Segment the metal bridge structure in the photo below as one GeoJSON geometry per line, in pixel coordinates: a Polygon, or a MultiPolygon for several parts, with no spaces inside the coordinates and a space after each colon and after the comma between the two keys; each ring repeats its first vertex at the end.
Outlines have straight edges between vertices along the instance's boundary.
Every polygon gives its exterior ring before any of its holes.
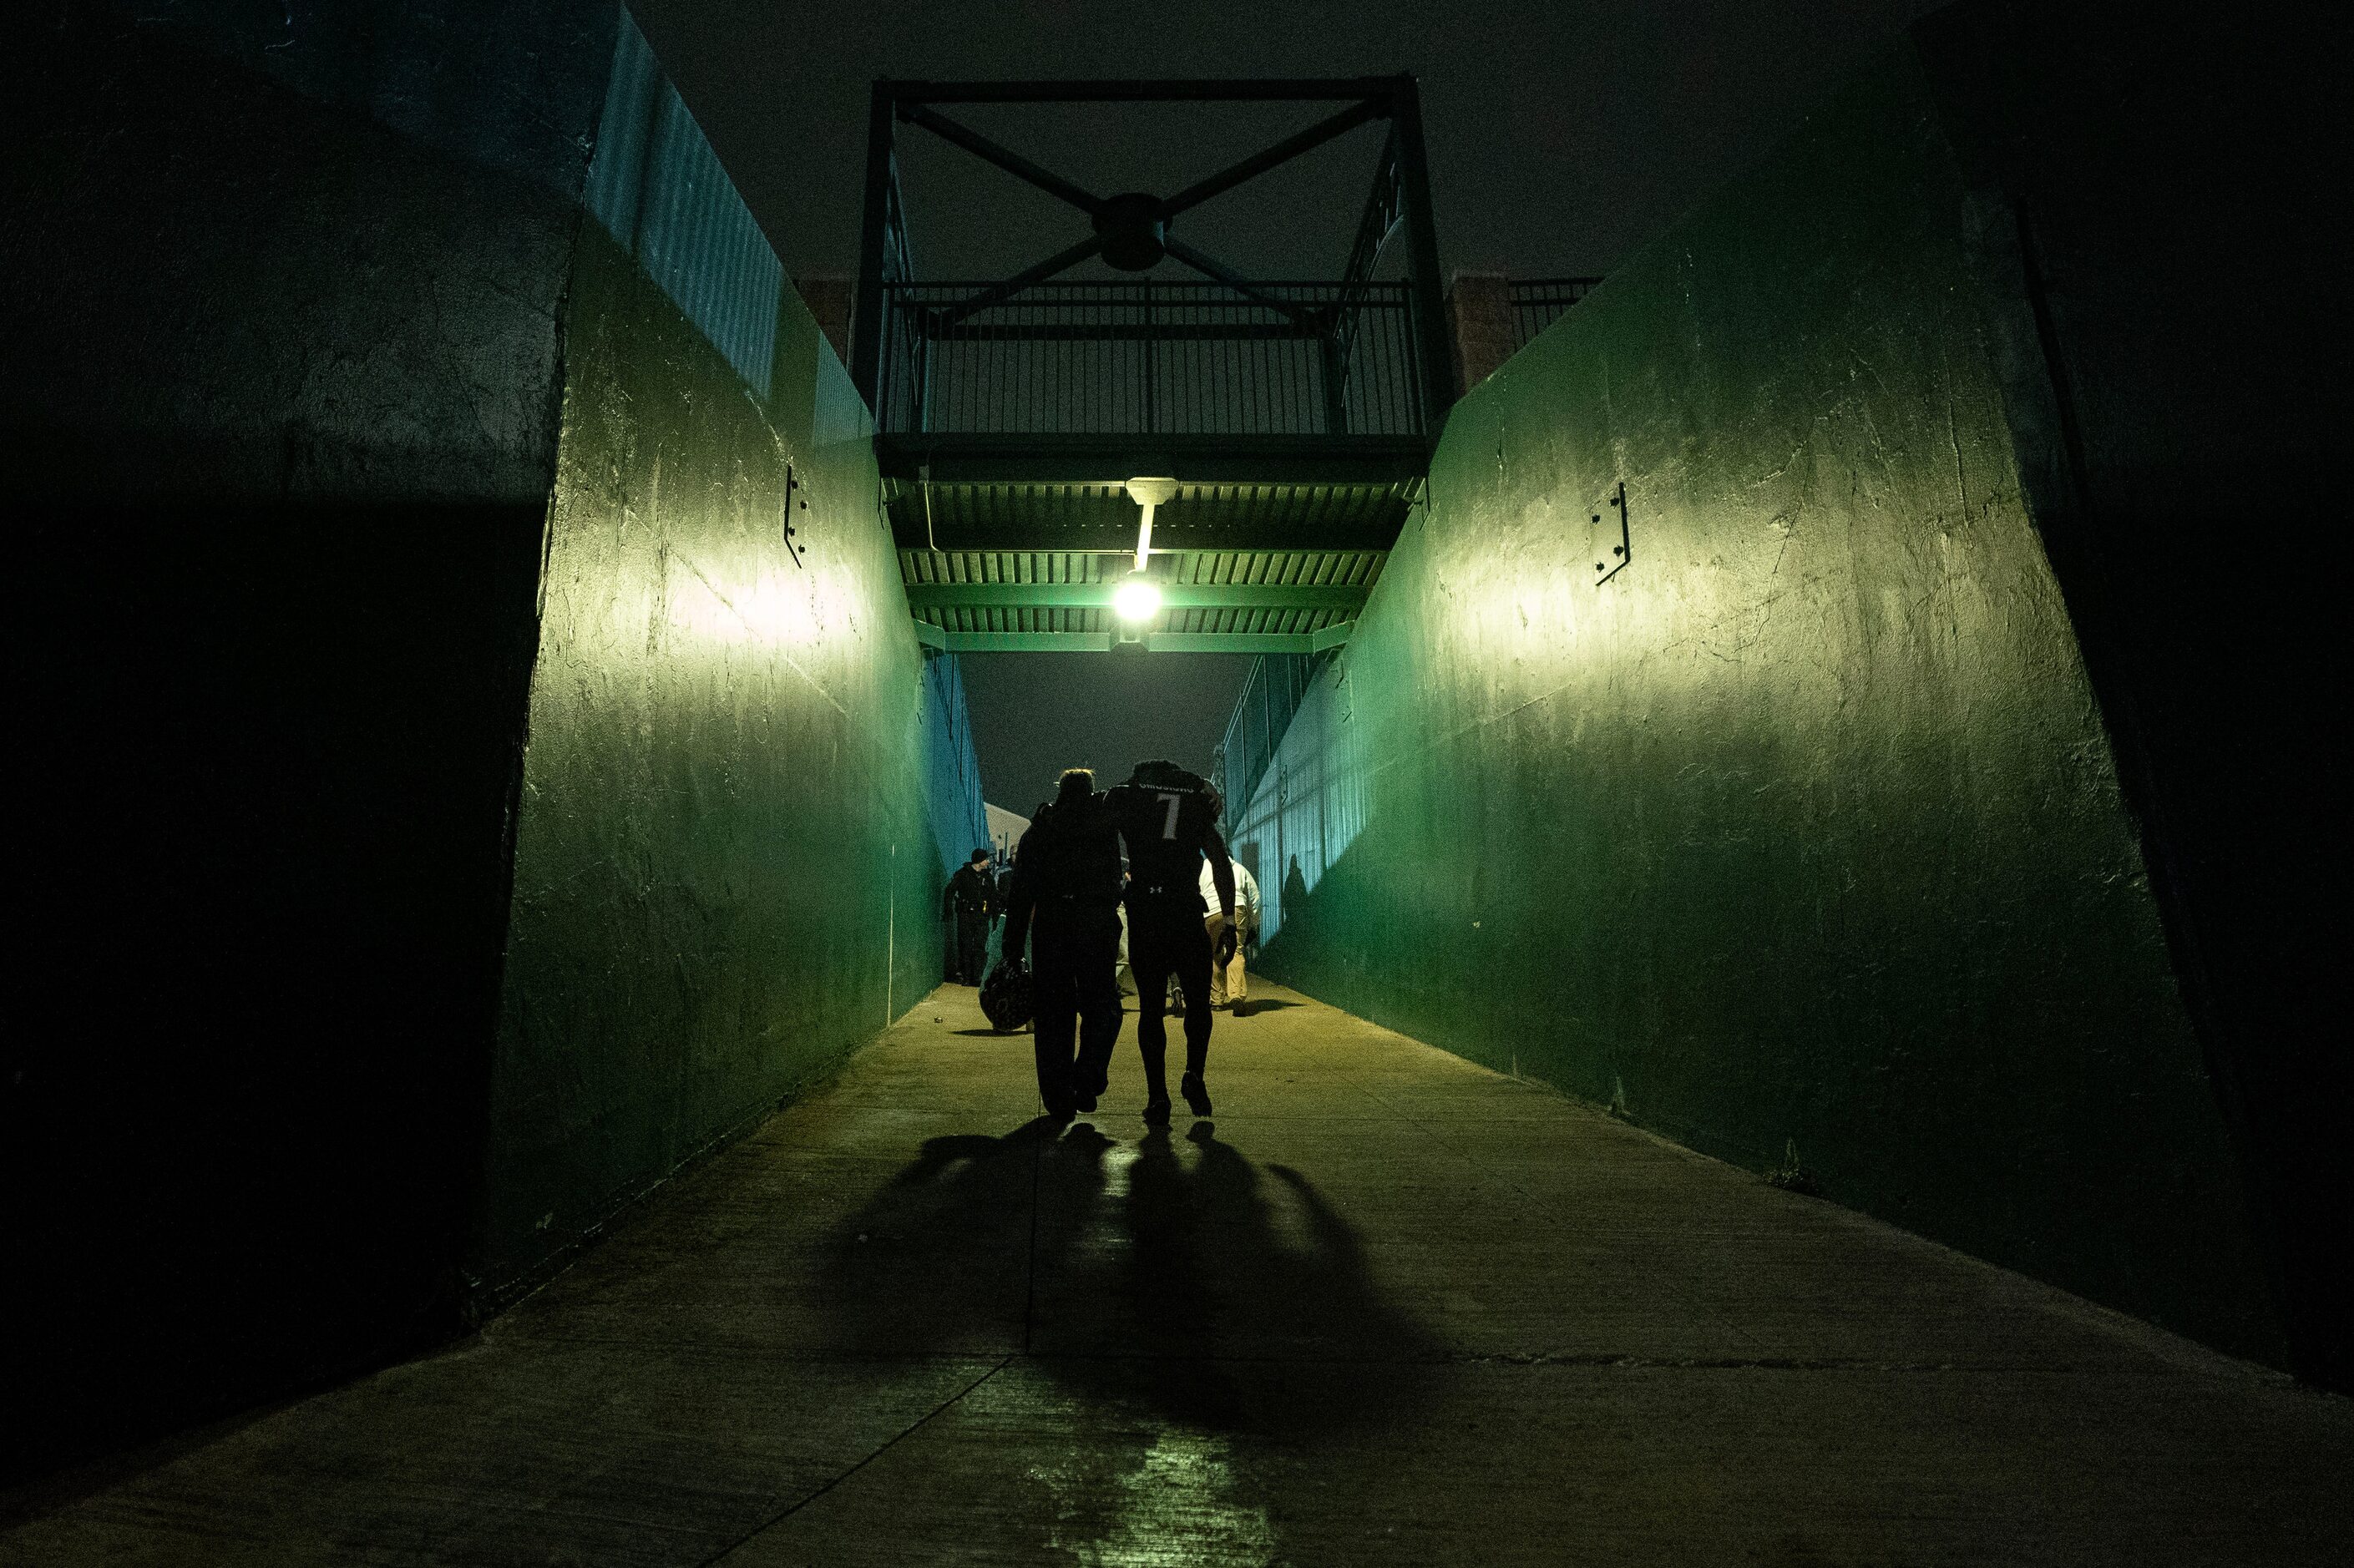
{"type": "Polygon", "coordinates": [[[1422,485],[1438,426],[1456,393],[1414,78],[952,83],[882,80],[875,85],[850,368],[876,421],[875,448],[911,614],[927,646],[954,652],[1155,650],[1307,655],[1343,643],[1422,485]],[[1085,190],[954,117],[963,104],[1299,102],[1304,129],[1173,194],[1085,190]],[[1255,279],[1185,240],[1182,218],[1203,204],[1361,126],[1387,124],[1352,246],[1330,279],[1255,279]],[[906,130],[937,136],[1068,205],[1076,218],[1070,241],[1013,277],[992,281],[919,280],[912,260],[895,141],[906,130]],[[1139,579],[1151,585],[1149,615],[1115,615],[1115,590],[1139,579]],[[1064,275],[1095,259],[1127,277],[1078,282],[1064,275]],[[1403,259],[1402,279],[1375,276],[1384,256],[1403,259]]]}

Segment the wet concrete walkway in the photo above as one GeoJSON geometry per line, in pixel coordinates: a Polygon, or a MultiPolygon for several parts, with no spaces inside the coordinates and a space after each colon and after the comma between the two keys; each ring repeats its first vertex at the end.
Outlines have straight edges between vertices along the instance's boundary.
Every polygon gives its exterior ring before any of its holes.
{"type": "Polygon", "coordinates": [[[1821,1202],[1788,1194],[1554,1097],[1280,991],[1256,1017],[1220,1022],[1212,1076],[1218,1118],[1148,1133],[1128,1039],[1103,1112],[1061,1132],[1032,1126],[1027,1039],[988,1034],[968,991],[946,989],[855,1059],[838,1082],[657,1194],[578,1265],[472,1342],[237,1425],[0,1534],[0,1563],[16,1563],[1143,1564],[1312,1563],[2343,1563],[2354,1537],[2354,1409],[1821,1202]]]}

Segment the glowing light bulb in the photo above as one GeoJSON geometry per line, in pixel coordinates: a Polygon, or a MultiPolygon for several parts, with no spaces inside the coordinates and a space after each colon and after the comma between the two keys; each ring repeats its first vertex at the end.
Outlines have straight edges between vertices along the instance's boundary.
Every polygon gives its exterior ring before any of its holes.
{"type": "Polygon", "coordinates": [[[1158,587],[1140,574],[1133,574],[1121,582],[1113,595],[1113,609],[1121,620],[1134,623],[1149,620],[1161,610],[1161,595],[1158,587]]]}

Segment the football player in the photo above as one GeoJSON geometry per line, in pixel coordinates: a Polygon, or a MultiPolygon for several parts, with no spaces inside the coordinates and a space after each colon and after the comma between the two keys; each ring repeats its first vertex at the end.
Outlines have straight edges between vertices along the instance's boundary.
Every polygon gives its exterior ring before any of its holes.
{"type": "Polygon", "coordinates": [[[1034,969],[1034,1052],[1041,1097],[1049,1116],[1065,1118],[1096,1109],[1124,1014],[1116,976],[1120,890],[1118,841],[1090,770],[1073,768],[1060,776],[1055,800],[1039,807],[1015,856],[1002,948],[1007,961],[1018,961],[1028,939],[1034,969]]]}
{"type": "Polygon", "coordinates": [[[1208,997],[1214,946],[1205,925],[1197,879],[1205,856],[1225,921],[1214,955],[1220,964],[1231,958],[1235,941],[1234,874],[1228,853],[1215,825],[1221,803],[1212,784],[1171,761],[1139,762],[1127,783],[1107,791],[1103,799],[1126,846],[1129,872],[1125,898],[1129,917],[1129,960],[1139,1000],[1138,1039],[1148,1081],[1147,1123],[1165,1126],[1172,1113],[1165,1075],[1166,1036],[1164,1016],[1169,979],[1174,974],[1183,1003],[1186,1062],[1180,1090],[1197,1118],[1213,1114],[1204,1075],[1213,1021],[1208,997]]]}

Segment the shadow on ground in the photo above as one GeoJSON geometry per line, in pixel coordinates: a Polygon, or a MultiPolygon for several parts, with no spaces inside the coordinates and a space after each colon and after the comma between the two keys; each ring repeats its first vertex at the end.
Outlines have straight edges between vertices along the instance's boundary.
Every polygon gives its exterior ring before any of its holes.
{"type": "Polygon", "coordinates": [[[1165,1416],[1211,1431],[1266,1430],[1295,1436],[1353,1424],[1377,1404],[1392,1417],[1410,1369],[1439,1360],[1438,1340],[1384,1295],[1371,1273],[1359,1234],[1305,1175],[1287,1164],[1254,1162],[1204,1120],[1179,1139],[1163,1128],[1147,1133],[1128,1167],[1125,1187],[1106,1216],[1113,1245],[1084,1252],[1048,1305],[1056,1310],[1051,1371],[1073,1387],[1101,1397],[1140,1398],[1165,1416]],[[1313,1402],[1286,1397],[1284,1368],[1302,1364],[1359,1364],[1366,1376],[1342,1380],[1341,1398],[1323,1386],[1313,1402]],[[1350,1398],[1348,1389],[1377,1386],[1378,1400],[1350,1398]]]}
{"type": "Polygon", "coordinates": [[[843,1223],[828,1253],[832,1277],[823,1297],[843,1350],[880,1357],[973,1350],[1002,1322],[1020,1273],[1019,1321],[1004,1325],[1003,1351],[1029,1359],[1084,1404],[1204,1432],[1304,1438],[1373,1418],[1397,1420],[1444,1358],[1439,1340],[1384,1295],[1370,1268],[1359,1233],[1306,1176],[1287,1164],[1255,1162],[1203,1120],[1181,1136],[1155,1128],[1135,1142],[1115,1141],[1085,1119],[1065,1129],[1042,1118],[1007,1134],[937,1137],[868,1203],[843,1223]]]}

